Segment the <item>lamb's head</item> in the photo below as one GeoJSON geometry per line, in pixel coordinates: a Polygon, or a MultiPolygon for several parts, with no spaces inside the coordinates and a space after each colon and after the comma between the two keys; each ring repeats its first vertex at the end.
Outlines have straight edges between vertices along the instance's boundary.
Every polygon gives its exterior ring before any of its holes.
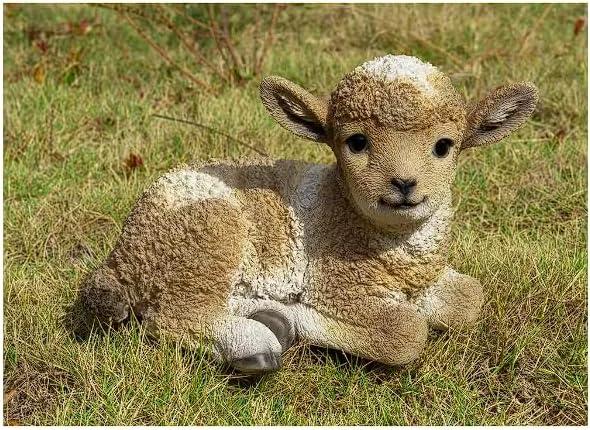
{"type": "Polygon", "coordinates": [[[279,77],[266,77],[261,84],[261,98],[268,111],[281,125],[302,137],[329,144],[336,157],[345,191],[357,210],[378,226],[392,229],[412,226],[425,221],[445,202],[449,202],[459,153],[464,149],[499,141],[524,123],[534,110],[537,99],[537,89],[530,83],[509,84],[495,89],[469,108],[453,87],[449,78],[435,67],[413,57],[387,55],[362,64],[344,77],[328,99],[316,97],[294,83],[279,77]]]}

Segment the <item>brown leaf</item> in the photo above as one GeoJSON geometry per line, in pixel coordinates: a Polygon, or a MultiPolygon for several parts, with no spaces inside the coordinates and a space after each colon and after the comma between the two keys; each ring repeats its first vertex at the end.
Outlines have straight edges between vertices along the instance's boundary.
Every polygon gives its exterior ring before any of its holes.
{"type": "Polygon", "coordinates": [[[130,153],[125,161],[125,165],[127,169],[131,171],[144,165],[142,157],[139,155],[134,153],[130,153]]]}
{"type": "Polygon", "coordinates": [[[45,74],[46,74],[44,65],[42,63],[38,63],[33,69],[32,74],[34,79],[38,84],[42,84],[44,82],[45,78],[45,74]]]}
{"type": "Polygon", "coordinates": [[[565,138],[566,132],[564,129],[559,129],[555,134],[555,136],[560,143],[563,142],[564,138],[565,138]]]}
{"type": "Polygon", "coordinates": [[[41,30],[35,27],[30,27],[25,30],[25,32],[29,41],[33,41],[39,38],[42,33],[41,30]]]}
{"type": "Polygon", "coordinates": [[[584,17],[580,17],[575,21],[574,26],[574,36],[576,36],[585,28],[586,24],[586,18],[584,17]]]}
{"type": "Polygon", "coordinates": [[[84,19],[79,22],[78,27],[76,33],[79,35],[84,35],[91,31],[92,27],[92,26],[88,20],[84,19]]]}
{"type": "Polygon", "coordinates": [[[49,46],[46,40],[42,39],[40,39],[35,41],[35,46],[44,54],[46,53],[49,47],[49,46]]]}

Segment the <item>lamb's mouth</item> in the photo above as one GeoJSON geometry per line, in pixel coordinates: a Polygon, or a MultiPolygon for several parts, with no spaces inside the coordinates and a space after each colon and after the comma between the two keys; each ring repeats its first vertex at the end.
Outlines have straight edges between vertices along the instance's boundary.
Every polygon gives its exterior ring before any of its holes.
{"type": "Polygon", "coordinates": [[[387,197],[382,197],[379,201],[380,205],[384,206],[390,209],[399,210],[409,210],[418,206],[426,201],[426,195],[418,202],[412,202],[406,199],[403,199],[399,201],[395,201],[387,197]]]}

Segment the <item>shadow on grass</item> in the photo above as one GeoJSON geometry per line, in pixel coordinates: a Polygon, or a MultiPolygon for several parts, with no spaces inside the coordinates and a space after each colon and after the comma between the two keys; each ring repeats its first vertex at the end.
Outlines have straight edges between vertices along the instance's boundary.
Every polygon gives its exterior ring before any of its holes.
{"type": "Polygon", "coordinates": [[[390,380],[401,372],[405,372],[416,373],[419,369],[420,365],[420,361],[418,360],[410,364],[404,365],[393,366],[374,361],[356,356],[339,350],[309,345],[307,349],[313,364],[320,366],[335,366],[341,371],[352,373],[362,372],[376,384],[381,384],[390,380]]]}
{"type": "MultiPolygon", "coordinates": [[[[375,384],[388,383],[402,372],[413,375],[419,372],[420,360],[410,364],[401,366],[391,366],[366,359],[335,349],[310,345],[298,340],[290,349],[283,354],[283,366],[275,372],[259,374],[243,374],[226,364],[218,363],[204,350],[198,353],[204,354],[207,365],[217,374],[227,379],[228,385],[242,390],[256,389],[265,379],[284,371],[303,371],[312,367],[335,367],[341,372],[352,374],[362,372],[375,384]]],[[[108,325],[99,321],[87,310],[79,295],[74,302],[65,309],[65,314],[61,321],[63,327],[73,340],[79,343],[87,342],[92,337],[99,340],[123,328],[140,329],[141,320],[133,314],[124,321],[116,325],[108,325]]],[[[192,361],[195,353],[194,348],[182,346],[181,350],[184,359],[192,361]]],[[[159,345],[159,340],[150,336],[143,336],[141,341],[155,347],[159,345]]]]}

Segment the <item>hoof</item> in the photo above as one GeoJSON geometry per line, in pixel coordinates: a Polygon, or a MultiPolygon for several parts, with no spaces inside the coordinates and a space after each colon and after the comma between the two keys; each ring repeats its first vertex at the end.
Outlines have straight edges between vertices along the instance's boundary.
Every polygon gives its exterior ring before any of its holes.
{"type": "Polygon", "coordinates": [[[248,317],[263,324],[271,330],[278,340],[284,353],[294,342],[294,334],[291,328],[290,321],[282,314],[276,311],[270,310],[263,311],[260,311],[248,317]]]}
{"type": "Polygon", "coordinates": [[[230,364],[230,366],[246,374],[257,374],[270,372],[278,370],[281,366],[281,360],[280,356],[276,356],[270,352],[268,353],[260,353],[240,359],[233,360],[230,364]]]}

